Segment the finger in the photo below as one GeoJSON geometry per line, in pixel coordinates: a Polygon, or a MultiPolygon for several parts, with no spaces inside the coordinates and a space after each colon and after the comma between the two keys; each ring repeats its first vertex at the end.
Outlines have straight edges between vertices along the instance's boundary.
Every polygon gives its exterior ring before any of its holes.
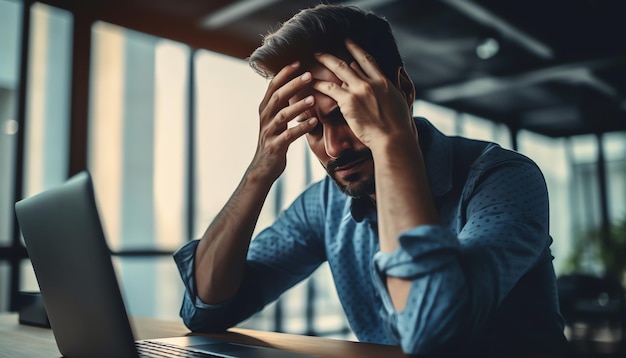
{"type": "Polygon", "coordinates": [[[362,71],[367,77],[374,78],[379,78],[384,76],[377,63],[373,56],[367,52],[354,42],[349,39],[345,39],[346,47],[357,63],[362,71]]]}
{"type": "Polygon", "coordinates": [[[350,63],[350,66],[356,74],[362,78],[366,78],[367,77],[365,73],[363,71],[358,63],[359,62],[354,61],[350,63]]]}
{"type": "Polygon", "coordinates": [[[316,80],[312,83],[313,89],[331,98],[339,103],[348,90],[346,86],[346,82],[339,84],[335,82],[329,81],[316,80]]]}
{"type": "Polygon", "coordinates": [[[288,81],[293,78],[296,73],[300,67],[300,61],[295,62],[290,64],[282,68],[270,81],[268,88],[270,91],[274,91],[288,81]]]}
{"type": "Polygon", "coordinates": [[[276,115],[273,120],[273,124],[277,130],[281,131],[284,130],[288,123],[295,119],[302,118],[301,122],[309,116],[305,115],[308,111],[314,104],[314,96],[307,96],[301,100],[281,109],[276,115]]]}
{"type": "Polygon", "coordinates": [[[336,77],[340,79],[341,81],[349,84],[354,82],[360,80],[348,63],[346,61],[327,53],[316,53],[315,56],[316,60],[329,70],[334,73],[336,77]]]}
{"type": "Polygon", "coordinates": [[[298,61],[293,63],[282,68],[271,80],[265,93],[264,97],[261,102],[260,106],[260,110],[266,107],[271,98],[278,89],[282,88],[285,84],[294,79],[297,75],[300,68],[300,62],[298,61]]]}
{"type": "Polygon", "coordinates": [[[301,137],[305,134],[309,132],[316,126],[318,121],[316,117],[312,117],[304,121],[299,123],[293,127],[289,128],[281,133],[278,138],[283,145],[289,145],[297,139],[301,137]]]}
{"type": "Polygon", "coordinates": [[[261,104],[259,109],[261,116],[261,120],[271,120],[274,116],[277,113],[284,108],[289,106],[289,99],[296,95],[301,90],[311,83],[312,79],[312,76],[310,72],[305,72],[305,73],[292,79],[278,88],[270,94],[269,89],[266,96],[261,104]]]}

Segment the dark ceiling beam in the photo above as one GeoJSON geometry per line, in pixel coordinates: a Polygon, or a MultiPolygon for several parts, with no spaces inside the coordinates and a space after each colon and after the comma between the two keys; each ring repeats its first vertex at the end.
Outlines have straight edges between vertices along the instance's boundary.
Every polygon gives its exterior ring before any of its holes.
{"type": "Polygon", "coordinates": [[[246,44],[243,39],[221,32],[200,29],[198,25],[183,19],[171,18],[159,13],[147,11],[143,9],[131,8],[121,11],[107,7],[100,12],[99,20],[107,22],[137,31],[147,33],[154,36],[168,39],[186,44],[193,48],[202,48],[240,58],[244,58],[249,55],[249,51],[243,49],[248,48],[254,48],[255,44],[246,44]],[[136,20],[139,18],[143,19],[140,21],[136,20]]]}
{"type": "Polygon", "coordinates": [[[553,51],[550,47],[519,29],[473,1],[461,0],[441,0],[461,13],[488,28],[491,28],[504,37],[514,41],[538,57],[547,60],[553,59],[554,55],[553,51]]]}
{"type": "Polygon", "coordinates": [[[213,30],[218,29],[237,22],[261,10],[275,5],[284,0],[246,0],[242,1],[236,1],[204,17],[200,22],[200,26],[206,29],[213,30]]]}
{"type": "Polygon", "coordinates": [[[593,70],[626,64],[626,56],[612,58],[558,65],[534,70],[509,76],[486,76],[459,83],[429,89],[424,91],[421,96],[426,100],[438,103],[444,103],[452,101],[473,98],[543,83],[551,81],[561,81],[569,83],[577,83],[586,85],[610,98],[618,100],[622,94],[613,86],[594,75],[593,70]]]}
{"type": "Polygon", "coordinates": [[[193,48],[202,48],[238,58],[244,58],[248,56],[251,50],[258,46],[258,43],[247,43],[246,40],[223,32],[204,29],[199,24],[188,19],[172,17],[147,7],[130,6],[134,3],[121,1],[109,1],[93,0],[89,1],[71,0],[40,0],[39,2],[65,10],[77,16],[90,16],[92,21],[102,21],[140,32],[186,44],[193,48]]]}

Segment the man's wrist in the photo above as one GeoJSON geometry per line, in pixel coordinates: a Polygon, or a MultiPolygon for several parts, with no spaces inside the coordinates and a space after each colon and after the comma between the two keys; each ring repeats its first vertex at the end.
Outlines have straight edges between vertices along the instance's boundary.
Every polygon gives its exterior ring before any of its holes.
{"type": "Polygon", "coordinates": [[[280,177],[280,174],[276,175],[273,171],[269,170],[258,165],[251,164],[245,172],[243,180],[245,184],[249,184],[257,186],[266,187],[271,187],[276,180],[280,177]]]}
{"type": "Polygon", "coordinates": [[[388,136],[381,138],[370,146],[375,164],[392,163],[399,161],[404,162],[404,159],[414,162],[414,160],[416,153],[421,153],[421,151],[418,140],[414,134],[405,135],[399,136],[388,136]]]}

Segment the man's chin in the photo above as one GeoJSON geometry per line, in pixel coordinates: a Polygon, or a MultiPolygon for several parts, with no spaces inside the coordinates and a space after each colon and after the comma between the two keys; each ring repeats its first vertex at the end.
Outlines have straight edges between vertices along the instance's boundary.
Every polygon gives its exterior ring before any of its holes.
{"type": "Polygon", "coordinates": [[[344,194],[354,198],[363,198],[371,195],[375,193],[375,182],[373,177],[368,178],[356,181],[350,182],[348,184],[344,184],[333,178],[335,182],[338,187],[344,194]]]}

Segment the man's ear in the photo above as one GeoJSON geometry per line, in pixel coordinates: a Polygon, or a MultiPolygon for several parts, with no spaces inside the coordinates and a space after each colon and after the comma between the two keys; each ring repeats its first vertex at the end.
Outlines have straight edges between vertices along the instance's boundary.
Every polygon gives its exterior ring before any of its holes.
{"type": "Polygon", "coordinates": [[[413,83],[410,77],[403,66],[398,68],[397,75],[397,85],[400,90],[404,93],[408,106],[411,108],[415,100],[415,88],[413,83]]]}

